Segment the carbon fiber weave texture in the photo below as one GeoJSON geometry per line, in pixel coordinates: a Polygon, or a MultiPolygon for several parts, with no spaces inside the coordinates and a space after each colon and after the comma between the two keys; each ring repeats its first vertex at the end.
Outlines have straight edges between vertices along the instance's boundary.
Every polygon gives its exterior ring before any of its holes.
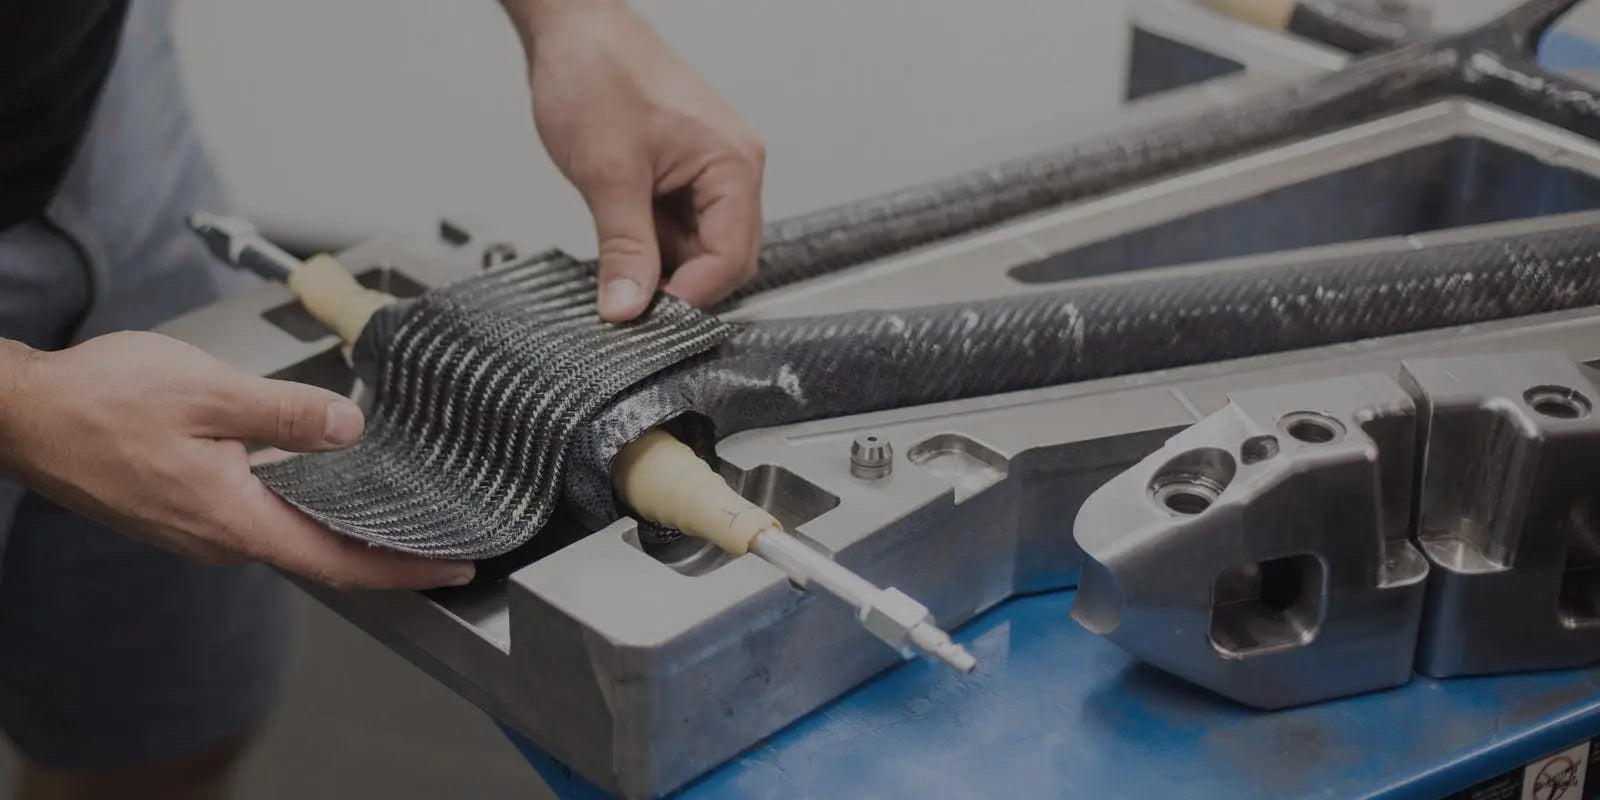
{"type": "Polygon", "coordinates": [[[550,254],[430,292],[412,303],[384,348],[366,435],[359,444],[345,451],[304,455],[258,467],[256,473],[269,488],[316,519],[341,533],[397,550],[441,558],[482,559],[507,553],[534,536],[551,516],[564,476],[564,450],[574,431],[626,387],[725,340],[731,328],[671,297],[662,297],[639,322],[623,327],[601,323],[594,311],[596,284],[592,267],[560,254],[550,254]]]}
{"type": "Polygon", "coordinates": [[[706,357],[685,363],[633,389],[583,429],[575,443],[567,497],[590,522],[616,518],[608,492],[600,492],[611,456],[645,429],[690,412],[709,421],[716,438],[756,428],[1193,365],[1600,304],[1600,230],[1586,225],[1486,242],[1471,242],[1389,254],[1148,279],[969,304],[885,312],[866,312],[748,324],[706,357]]]}
{"type": "MultiPolygon", "coordinates": [[[[1600,139],[1600,98],[1587,86],[1542,72],[1532,60],[1538,36],[1580,0],[1527,0],[1480,29],[1447,38],[1426,40],[1363,58],[1340,71],[1261,93],[1245,101],[1184,118],[1162,121],[899,191],[772,223],[767,228],[759,273],[730,302],[1107,193],[1451,97],[1477,98],[1600,139]]],[[[1300,16],[1326,28],[1323,36],[1370,38],[1396,33],[1367,15],[1339,9],[1339,4],[1304,0],[1300,16]]]]}

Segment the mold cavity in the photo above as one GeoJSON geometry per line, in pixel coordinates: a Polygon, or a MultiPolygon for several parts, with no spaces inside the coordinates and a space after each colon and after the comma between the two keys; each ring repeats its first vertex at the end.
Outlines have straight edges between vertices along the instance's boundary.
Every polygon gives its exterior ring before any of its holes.
{"type": "Polygon", "coordinates": [[[962,435],[946,433],[937,435],[916,444],[907,453],[908,460],[953,488],[955,502],[960,503],[1005,479],[1009,470],[1009,460],[983,444],[962,435]]]}
{"type": "Polygon", "coordinates": [[[1173,513],[1184,516],[1194,516],[1205,512],[1216,502],[1233,478],[1237,468],[1233,456],[1226,451],[1216,448],[1202,448],[1179,455],[1158,470],[1149,487],[1151,496],[1157,504],[1173,513]]]}
{"type": "MultiPolygon", "coordinates": [[[[299,302],[293,301],[262,312],[262,317],[275,326],[303,342],[315,342],[334,335],[333,331],[314,318],[299,302]]],[[[400,298],[411,298],[419,296],[426,291],[426,286],[394,269],[377,266],[355,275],[356,280],[365,287],[390,294],[400,298]]]]}
{"type": "MultiPolygon", "coordinates": [[[[741,495],[767,510],[790,532],[799,535],[796,529],[838,506],[839,498],[778,465],[764,465],[742,472],[724,465],[723,476],[741,495]]],[[[682,574],[692,576],[708,574],[733,560],[711,543],[672,532],[664,536],[640,536],[636,530],[623,535],[626,542],[682,574]]]]}
{"type": "Polygon", "coordinates": [[[1244,65],[1239,62],[1191,45],[1137,27],[1133,30],[1126,99],[1131,101],[1244,71],[1244,65]]]}
{"type": "Polygon", "coordinates": [[[269,379],[290,381],[309,384],[347,396],[351,395],[355,388],[356,380],[355,375],[338,348],[331,348],[323,352],[267,376],[269,379]]]}
{"type": "Polygon", "coordinates": [[[729,482],[741,495],[772,513],[784,527],[791,532],[839,505],[839,499],[827,491],[782,467],[774,465],[762,465],[736,476],[725,475],[729,482]]]}
{"type": "Polygon", "coordinates": [[[1284,416],[1280,422],[1280,426],[1287,435],[1298,441],[1309,444],[1324,444],[1333,442],[1343,437],[1345,431],[1343,425],[1336,420],[1326,416],[1309,412],[1302,412],[1284,416]]]}
{"type": "Polygon", "coordinates": [[[1592,405],[1589,399],[1574,389],[1558,386],[1539,386],[1527,391],[1524,396],[1526,402],[1535,412],[1548,417],[1567,420],[1578,419],[1588,416],[1592,409],[1592,405]]]}
{"type": "Polygon", "coordinates": [[[1269,560],[1240,564],[1222,572],[1214,583],[1209,636],[1214,646],[1226,656],[1241,657],[1299,646],[1310,642],[1314,637],[1321,615],[1326,580],[1324,563],[1313,554],[1299,554],[1269,560]]]}
{"type": "Polygon", "coordinates": [[[1547,155],[1527,152],[1480,137],[1463,136],[1378,157],[1364,163],[1124,233],[1015,267],[1009,275],[1020,283],[1051,283],[1102,275],[1437,231],[1600,208],[1600,180],[1579,170],[1553,163],[1547,155]]]}
{"type": "Polygon", "coordinates": [[[1279,443],[1276,437],[1271,435],[1262,435],[1248,439],[1241,445],[1240,452],[1242,462],[1247,465],[1258,463],[1275,457],[1280,451],[1279,443]]]}
{"type": "Polygon", "coordinates": [[[1569,627],[1600,624],[1600,522],[1597,518],[1597,509],[1600,505],[1600,496],[1592,496],[1574,504],[1564,521],[1565,563],[1558,597],[1559,611],[1563,623],[1569,627]]]}
{"type": "Polygon", "coordinates": [[[701,539],[676,534],[660,538],[654,537],[641,537],[637,528],[624,534],[624,541],[683,575],[696,576],[707,574],[729,562],[731,558],[718,547],[701,539]]]}

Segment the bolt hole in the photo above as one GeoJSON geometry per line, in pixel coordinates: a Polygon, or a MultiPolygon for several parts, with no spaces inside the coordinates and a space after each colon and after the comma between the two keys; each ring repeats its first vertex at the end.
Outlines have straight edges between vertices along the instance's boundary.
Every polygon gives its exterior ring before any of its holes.
{"type": "Polygon", "coordinates": [[[1280,451],[1279,443],[1276,437],[1271,435],[1263,435],[1250,438],[1241,445],[1241,460],[1247,465],[1261,462],[1275,457],[1280,451]]]}
{"type": "Polygon", "coordinates": [[[1540,386],[1529,390],[1525,394],[1526,403],[1537,413],[1551,418],[1568,420],[1586,417],[1592,411],[1592,404],[1584,395],[1570,388],[1558,386],[1540,386]]]}
{"type": "Polygon", "coordinates": [[[1208,509],[1214,501],[1214,497],[1197,489],[1186,487],[1173,487],[1165,493],[1162,499],[1167,508],[1179,514],[1190,516],[1198,515],[1208,509]]]}
{"type": "Polygon", "coordinates": [[[865,440],[869,443],[875,443],[879,440],[874,436],[868,436],[865,440]]]}
{"type": "Polygon", "coordinates": [[[1195,516],[1205,512],[1216,503],[1235,475],[1234,457],[1226,451],[1214,448],[1204,448],[1182,454],[1166,464],[1157,473],[1149,487],[1153,500],[1162,507],[1175,514],[1183,516],[1195,516]]]}
{"type": "Polygon", "coordinates": [[[1314,445],[1334,442],[1343,436],[1344,430],[1342,425],[1334,419],[1318,414],[1304,412],[1285,416],[1280,424],[1284,432],[1292,438],[1301,442],[1314,445]]]}

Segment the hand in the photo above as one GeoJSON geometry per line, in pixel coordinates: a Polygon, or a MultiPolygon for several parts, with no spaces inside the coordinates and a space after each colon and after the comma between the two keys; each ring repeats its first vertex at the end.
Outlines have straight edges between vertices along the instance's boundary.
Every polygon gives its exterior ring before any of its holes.
{"type": "Polygon", "coordinates": [[[665,290],[701,308],[722,300],[756,271],[762,224],[760,197],[765,155],[761,143],[728,106],[675,57],[620,0],[504,0],[528,51],[535,123],[555,164],[582,194],[595,220],[599,243],[600,316],[613,322],[637,318],[666,274],[665,290]]]}
{"type": "Polygon", "coordinates": [[[57,503],[150,544],[205,563],[228,563],[244,558],[260,560],[328,585],[373,588],[423,588],[464,583],[474,575],[471,563],[432,561],[371,547],[321,527],[272,493],[252,474],[244,442],[256,442],[299,452],[335,449],[358,441],[365,425],[359,408],[339,395],[306,385],[247,376],[190,346],[150,333],[117,333],[57,353],[43,354],[0,339],[0,468],[57,503]]]}

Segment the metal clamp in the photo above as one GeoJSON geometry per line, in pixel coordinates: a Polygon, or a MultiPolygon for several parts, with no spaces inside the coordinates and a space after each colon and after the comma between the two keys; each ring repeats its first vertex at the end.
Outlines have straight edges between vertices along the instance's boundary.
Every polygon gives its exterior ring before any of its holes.
{"type": "Polygon", "coordinates": [[[1278,708],[1404,684],[1410,677],[1428,564],[1406,538],[1416,417],[1411,399],[1392,379],[1373,374],[1237,393],[1227,407],[1172,438],[1162,449],[1104,486],[1083,504],[1074,533],[1086,556],[1072,617],[1143,660],[1250,706],[1278,708]]]}
{"type": "Polygon", "coordinates": [[[1084,503],[1074,534],[1087,555],[1073,617],[1149,663],[1247,704],[1273,709],[1402,684],[1416,671],[1437,677],[1568,667],[1600,661],[1600,415],[1600,374],[1557,351],[1405,361],[1399,382],[1374,374],[1239,393],[1230,405],[1173,438],[1163,449],[1101,488],[1084,503]]]}
{"type": "Polygon", "coordinates": [[[1594,412],[1600,389],[1595,370],[1575,364],[1559,351],[1492,357],[1459,357],[1406,363],[1403,379],[1419,401],[1428,445],[1421,472],[1418,540],[1433,569],[1417,661],[1418,672],[1440,677],[1574,666],[1600,660],[1600,419],[1594,412]]]}

